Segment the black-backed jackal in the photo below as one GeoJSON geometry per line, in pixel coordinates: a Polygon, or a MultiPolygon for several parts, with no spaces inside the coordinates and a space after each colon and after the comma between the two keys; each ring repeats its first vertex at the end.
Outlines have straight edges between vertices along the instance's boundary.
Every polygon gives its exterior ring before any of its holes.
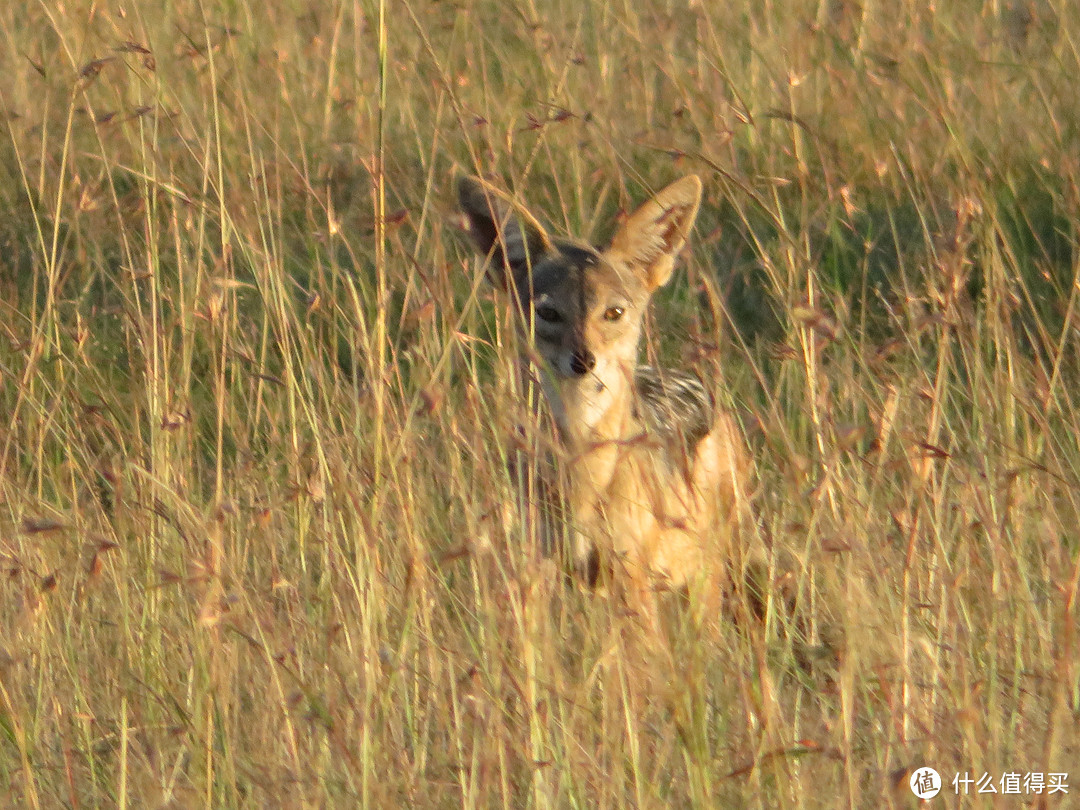
{"type": "Polygon", "coordinates": [[[654,588],[699,588],[705,605],[714,606],[726,573],[733,534],[750,519],[748,497],[749,463],[745,446],[730,414],[717,405],[700,380],[691,375],[637,364],[644,318],[652,294],[668,281],[697,214],[703,188],[698,176],[687,176],[667,187],[627,218],[605,251],[578,241],[552,238],[526,210],[511,207],[489,184],[470,176],[458,179],[459,203],[492,282],[512,297],[523,333],[547,366],[539,371],[547,400],[559,430],[566,485],[563,500],[570,523],[571,555],[578,570],[605,571],[651,614],[654,588]]]}

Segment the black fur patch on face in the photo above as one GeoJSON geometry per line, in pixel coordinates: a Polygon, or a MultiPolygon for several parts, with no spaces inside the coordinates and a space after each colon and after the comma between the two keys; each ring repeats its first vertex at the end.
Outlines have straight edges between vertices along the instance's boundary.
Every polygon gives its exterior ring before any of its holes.
{"type": "Polygon", "coordinates": [[[572,243],[562,242],[556,244],[557,251],[571,264],[577,267],[584,268],[597,265],[600,261],[600,254],[593,248],[572,243]]]}
{"type": "Polygon", "coordinates": [[[528,266],[515,269],[515,278],[519,286],[519,294],[527,300],[543,295],[552,295],[563,285],[571,280],[583,287],[580,283],[590,270],[599,266],[601,262],[600,254],[591,248],[567,242],[556,242],[553,250],[535,259],[530,272],[528,266]]]}

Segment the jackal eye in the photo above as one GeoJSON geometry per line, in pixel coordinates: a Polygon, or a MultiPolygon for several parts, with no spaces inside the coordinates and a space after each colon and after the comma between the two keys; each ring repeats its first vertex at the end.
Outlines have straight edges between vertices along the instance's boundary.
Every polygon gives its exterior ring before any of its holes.
{"type": "Polygon", "coordinates": [[[620,320],[625,311],[622,307],[615,306],[607,308],[603,316],[606,321],[613,322],[620,320]]]}
{"type": "Polygon", "coordinates": [[[539,319],[548,323],[556,324],[562,322],[562,316],[555,308],[548,306],[541,306],[535,309],[535,314],[539,319]]]}

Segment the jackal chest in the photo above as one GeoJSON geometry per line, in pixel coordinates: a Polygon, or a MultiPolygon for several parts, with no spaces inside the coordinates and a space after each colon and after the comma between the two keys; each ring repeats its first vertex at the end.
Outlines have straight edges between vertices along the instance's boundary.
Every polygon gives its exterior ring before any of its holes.
{"type": "Polygon", "coordinates": [[[575,557],[595,547],[647,563],[664,533],[674,531],[693,533],[697,529],[694,513],[694,500],[685,480],[674,474],[645,433],[637,437],[600,444],[579,455],[571,464],[569,472],[570,502],[577,536],[575,557]]]}

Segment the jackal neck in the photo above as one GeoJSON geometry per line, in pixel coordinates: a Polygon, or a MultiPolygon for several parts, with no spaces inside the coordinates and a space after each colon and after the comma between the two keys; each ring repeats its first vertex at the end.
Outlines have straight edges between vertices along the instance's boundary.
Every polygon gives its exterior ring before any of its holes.
{"type": "Polygon", "coordinates": [[[643,425],[635,414],[634,402],[633,369],[632,364],[611,362],[606,368],[601,362],[595,372],[578,379],[553,379],[549,376],[543,377],[543,389],[563,441],[571,452],[582,452],[599,443],[632,439],[643,431],[643,425]]]}

